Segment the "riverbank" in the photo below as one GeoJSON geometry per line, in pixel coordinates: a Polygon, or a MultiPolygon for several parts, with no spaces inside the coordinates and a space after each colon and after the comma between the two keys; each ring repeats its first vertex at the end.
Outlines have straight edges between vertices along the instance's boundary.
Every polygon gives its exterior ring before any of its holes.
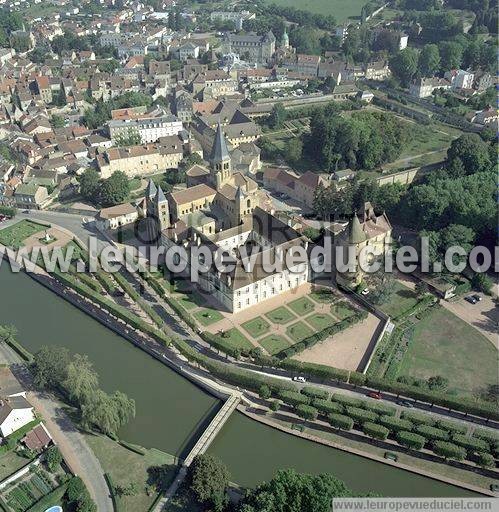
{"type": "MultiPolygon", "coordinates": [[[[166,452],[181,455],[210,418],[215,402],[189,383],[161,365],[143,352],[137,352],[132,344],[124,344],[121,337],[116,336],[73,308],[68,302],[54,299],[55,295],[44,287],[37,287],[35,282],[24,275],[16,276],[7,274],[7,269],[0,269],[0,282],[6,292],[0,299],[0,322],[18,324],[21,339],[33,353],[44,344],[67,346],[72,352],[87,353],[102,377],[103,387],[107,390],[121,389],[137,402],[137,418],[119,434],[122,439],[142,446],[156,447],[166,452]],[[29,304],[30,321],[26,322],[26,308],[29,304]]],[[[285,436],[253,421],[239,429],[232,426],[241,424],[239,417],[234,417],[216,439],[214,449],[223,451],[222,459],[227,463],[235,481],[245,486],[253,486],[270,477],[277,468],[294,467],[300,471],[313,473],[327,471],[346,481],[351,487],[359,491],[372,490],[386,495],[451,496],[463,495],[462,490],[422,478],[411,477],[407,472],[369,461],[319,445],[306,442],[298,437],[285,436]],[[374,471],[377,479],[371,478],[374,471]],[[363,474],[362,482],[357,478],[363,474]]]]}
{"type": "MultiPolygon", "coordinates": [[[[276,418],[277,414],[271,412],[269,416],[265,414],[257,414],[248,408],[240,405],[237,409],[244,415],[253,420],[290,435],[296,436],[313,442],[346,452],[387,465],[458,487],[480,494],[495,497],[499,494],[492,492],[489,488],[442,475],[421,467],[405,463],[400,460],[401,454],[397,453],[399,460],[395,461],[384,458],[383,454],[388,450],[384,448],[380,448],[368,450],[365,443],[359,442],[346,444],[343,437],[332,432],[321,432],[306,426],[303,431],[293,427],[299,420],[295,422],[276,418]],[[355,446],[360,444],[362,448],[355,446]]],[[[494,479],[483,477],[483,481],[485,485],[493,483],[494,479]]],[[[410,459],[414,463],[416,459],[406,455],[405,460],[410,459]]],[[[442,463],[447,471],[454,469],[442,463]]],[[[424,460],[428,466],[429,461],[424,460]]],[[[370,445],[369,448],[375,448],[370,445]]]]}

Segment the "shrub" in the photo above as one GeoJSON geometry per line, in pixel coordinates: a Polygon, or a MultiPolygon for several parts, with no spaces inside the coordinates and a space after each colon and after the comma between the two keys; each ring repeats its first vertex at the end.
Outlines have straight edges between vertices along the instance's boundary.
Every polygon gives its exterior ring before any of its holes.
{"type": "Polygon", "coordinates": [[[328,418],[331,425],[336,428],[349,431],[353,428],[354,422],[350,417],[340,414],[331,414],[328,418]]]}
{"type": "Polygon", "coordinates": [[[285,359],[279,362],[279,367],[292,371],[303,374],[316,377],[325,380],[335,380],[343,382],[347,382],[348,378],[348,371],[324,365],[312,363],[308,363],[291,359],[285,359]]]}
{"type": "Polygon", "coordinates": [[[359,407],[359,408],[363,406],[363,401],[352,397],[334,393],[332,397],[332,400],[341,404],[345,406],[359,407]]]}
{"type": "Polygon", "coordinates": [[[381,415],[382,414],[388,416],[395,416],[396,412],[396,408],[383,404],[366,401],[363,402],[363,407],[366,409],[381,415]]]}
{"type": "Polygon", "coordinates": [[[390,429],[393,432],[397,432],[402,430],[407,431],[411,431],[413,427],[412,423],[410,421],[399,418],[395,418],[391,416],[383,415],[379,418],[379,423],[390,429]]]}
{"type": "Polygon", "coordinates": [[[344,411],[344,407],[339,403],[328,401],[330,400],[315,399],[313,402],[313,406],[317,408],[321,414],[326,415],[332,413],[341,413],[344,411]]]}
{"type": "Polygon", "coordinates": [[[462,447],[447,441],[436,441],[433,445],[433,451],[437,454],[444,457],[446,459],[463,460],[466,456],[466,450],[462,447]]]}
{"type": "Polygon", "coordinates": [[[438,427],[451,433],[462,434],[466,434],[467,430],[467,426],[452,421],[442,420],[437,420],[437,423],[438,427]]]}
{"type": "Polygon", "coordinates": [[[472,438],[466,436],[461,434],[455,434],[452,438],[452,440],[455,444],[464,448],[469,451],[488,452],[490,451],[490,445],[485,441],[480,439],[472,438]]]}
{"type": "Polygon", "coordinates": [[[365,375],[361,373],[352,371],[350,373],[348,382],[353,385],[363,386],[365,384],[366,380],[366,375],[365,375]]]}
{"type": "Polygon", "coordinates": [[[494,432],[483,429],[475,429],[473,433],[473,437],[481,439],[493,445],[496,443],[499,443],[499,435],[498,435],[494,432]]]}
{"type": "Polygon", "coordinates": [[[408,411],[403,411],[401,415],[402,418],[411,421],[414,425],[418,425],[422,424],[430,426],[435,426],[435,421],[428,415],[420,413],[408,411]]]}
{"type": "Polygon", "coordinates": [[[378,415],[370,411],[366,411],[366,410],[354,407],[348,406],[346,409],[346,413],[358,424],[362,424],[366,422],[374,422],[378,420],[378,415]]]}
{"type": "Polygon", "coordinates": [[[385,427],[376,423],[370,422],[365,422],[362,427],[363,432],[369,436],[376,439],[385,440],[388,436],[390,432],[388,428],[385,427]]]}
{"type": "Polygon", "coordinates": [[[297,415],[304,419],[313,420],[317,419],[318,413],[317,409],[309,405],[306,405],[302,404],[297,406],[296,411],[297,415]]]}
{"type": "Polygon", "coordinates": [[[449,440],[449,433],[445,430],[430,426],[421,424],[416,427],[416,432],[432,442],[438,440],[445,441],[449,440]]]}
{"type": "Polygon", "coordinates": [[[490,454],[481,452],[477,454],[476,461],[477,465],[478,465],[485,468],[494,467],[495,467],[495,460],[493,456],[490,454]]]}
{"type": "Polygon", "coordinates": [[[420,450],[424,447],[426,440],[422,435],[416,434],[412,432],[404,431],[399,431],[397,434],[397,440],[401,445],[411,449],[420,450]]]}
{"type": "Polygon", "coordinates": [[[10,207],[0,206],[0,214],[5,215],[9,217],[15,217],[17,213],[17,209],[14,207],[10,207]]]}
{"type": "Polygon", "coordinates": [[[271,396],[271,392],[270,388],[266,385],[265,384],[259,387],[259,394],[260,398],[265,399],[269,399],[271,396]]]}
{"type": "Polygon", "coordinates": [[[307,396],[314,398],[328,400],[330,395],[327,391],[309,386],[307,386],[303,388],[302,387],[301,392],[307,396]]]}
{"type": "Polygon", "coordinates": [[[284,402],[289,405],[293,407],[297,407],[299,405],[310,405],[310,398],[305,396],[298,392],[290,391],[283,391],[279,393],[279,398],[284,402]]]}

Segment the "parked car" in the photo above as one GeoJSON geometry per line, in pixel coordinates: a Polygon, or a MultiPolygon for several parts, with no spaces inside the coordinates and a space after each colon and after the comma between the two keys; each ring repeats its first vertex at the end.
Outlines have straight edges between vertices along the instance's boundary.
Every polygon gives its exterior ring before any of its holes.
{"type": "Polygon", "coordinates": [[[361,294],[365,296],[369,294],[370,292],[368,288],[365,288],[365,289],[361,291],[361,294]]]}
{"type": "Polygon", "coordinates": [[[471,304],[476,304],[478,302],[476,298],[472,295],[465,297],[465,300],[471,304]]]}
{"type": "Polygon", "coordinates": [[[382,399],[382,396],[380,392],[376,392],[372,391],[367,394],[368,397],[379,400],[382,399]]]}
{"type": "Polygon", "coordinates": [[[482,298],[481,296],[477,294],[473,294],[472,297],[478,302],[479,302],[483,299],[482,298]]]}
{"type": "Polygon", "coordinates": [[[412,402],[405,400],[402,400],[398,401],[398,404],[407,408],[413,408],[414,406],[412,402]]]}
{"type": "Polygon", "coordinates": [[[293,381],[302,383],[306,383],[306,379],[304,377],[300,376],[293,377],[293,381]]]}

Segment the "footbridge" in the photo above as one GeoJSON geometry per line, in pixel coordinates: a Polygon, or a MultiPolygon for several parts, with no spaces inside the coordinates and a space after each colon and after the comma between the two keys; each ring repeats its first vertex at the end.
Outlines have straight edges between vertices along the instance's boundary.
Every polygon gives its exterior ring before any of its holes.
{"type": "Polygon", "coordinates": [[[196,456],[205,453],[208,448],[241,401],[242,395],[238,392],[232,392],[226,400],[222,407],[215,416],[184,460],[180,469],[170,487],[154,508],[154,512],[161,512],[175,494],[187,475],[187,471],[196,456]]]}

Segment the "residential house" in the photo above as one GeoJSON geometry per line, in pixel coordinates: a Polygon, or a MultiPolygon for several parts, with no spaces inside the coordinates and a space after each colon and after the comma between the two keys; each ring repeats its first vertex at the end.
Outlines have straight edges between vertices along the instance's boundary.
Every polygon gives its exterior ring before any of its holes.
{"type": "Polygon", "coordinates": [[[99,230],[114,230],[133,223],[137,220],[139,216],[137,208],[129,203],[122,204],[103,209],[99,211],[96,217],[96,224],[99,230]]]}
{"type": "Polygon", "coordinates": [[[41,209],[44,207],[49,195],[46,187],[35,184],[21,184],[16,189],[14,195],[15,203],[18,208],[35,209],[41,209]]]}
{"type": "Polygon", "coordinates": [[[21,393],[2,398],[0,400],[0,434],[4,437],[8,436],[35,420],[34,407],[27,401],[25,393],[21,393]]]}
{"type": "Polygon", "coordinates": [[[436,77],[430,78],[421,78],[412,82],[409,88],[409,94],[418,98],[423,98],[431,96],[434,90],[440,89],[441,90],[448,90],[452,87],[448,80],[436,77]]]}

